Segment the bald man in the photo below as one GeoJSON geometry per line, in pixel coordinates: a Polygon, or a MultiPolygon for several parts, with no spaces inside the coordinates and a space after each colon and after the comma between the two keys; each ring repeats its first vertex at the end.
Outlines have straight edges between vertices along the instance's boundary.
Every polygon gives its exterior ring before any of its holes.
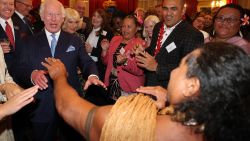
{"type": "Polygon", "coordinates": [[[186,11],[186,6],[184,8],[185,0],[164,0],[162,4],[162,9],[163,21],[155,25],[153,32],[152,40],[150,45],[146,52],[140,52],[140,55],[136,56],[139,67],[145,68],[146,72],[145,71],[146,77],[146,81],[145,85],[150,86],[155,86],[159,85],[164,87],[167,86],[170,77],[170,73],[173,69],[177,67],[180,62],[181,58],[193,50],[198,47],[198,45],[204,43],[203,34],[193,27],[183,19],[183,17],[186,11]]]}

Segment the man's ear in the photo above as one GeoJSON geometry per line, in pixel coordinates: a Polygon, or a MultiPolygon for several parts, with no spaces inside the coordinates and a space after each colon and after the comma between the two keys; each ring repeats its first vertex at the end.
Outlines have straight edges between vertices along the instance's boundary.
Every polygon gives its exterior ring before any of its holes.
{"type": "Polygon", "coordinates": [[[40,16],[42,22],[43,20],[44,22],[44,16],[43,12],[40,16]]]}
{"type": "Polygon", "coordinates": [[[183,6],[182,11],[182,16],[184,16],[186,12],[186,6],[183,6]]]}
{"type": "Polygon", "coordinates": [[[199,94],[200,88],[200,82],[198,78],[196,77],[191,77],[193,78],[188,78],[187,90],[185,94],[184,92],[184,96],[187,97],[197,96],[195,95],[199,94]]]}

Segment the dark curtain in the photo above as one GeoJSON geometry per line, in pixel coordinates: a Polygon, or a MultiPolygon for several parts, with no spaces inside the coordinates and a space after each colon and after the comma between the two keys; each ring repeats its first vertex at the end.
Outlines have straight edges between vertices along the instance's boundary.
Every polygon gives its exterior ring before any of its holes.
{"type": "Polygon", "coordinates": [[[198,3],[197,0],[186,0],[187,7],[186,11],[187,15],[191,16],[195,13],[197,12],[197,7],[198,3]]]}

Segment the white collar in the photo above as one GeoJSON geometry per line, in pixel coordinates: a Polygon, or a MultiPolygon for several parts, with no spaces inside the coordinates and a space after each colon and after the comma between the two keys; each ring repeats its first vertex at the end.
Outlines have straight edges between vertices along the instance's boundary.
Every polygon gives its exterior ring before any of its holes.
{"type": "Polygon", "coordinates": [[[14,12],[23,20],[24,16],[20,13],[17,11],[14,12]]]}
{"type": "MultiPolygon", "coordinates": [[[[47,37],[47,39],[51,39],[51,37],[52,39],[51,34],[54,34],[50,32],[45,29],[45,33],[47,37]]],[[[57,41],[58,40],[61,30],[57,31],[59,32],[54,33],[56,37],[57,41]]]]}
{"type": "Polygon", "coordinates": [[[12,19],[10,17],[8,20],[2,19],[4,18],[0,17],[0,21],[1,25],[3,22],[5,26],[6,22],[5,24],[6,21],[11,25],[13,25],[12,19]]]}
{"type": "Polygon", "coordinates": [[[178,25],[183,21],[181,19],[178,23],[173,26],[168,28],[166,25],[165,23],[164,25],[164,31],[173,31],[176,27],[178,25]]]}
{"type": "Polygon", "coordinates": [[[93,32],[94,30],[95,32],[100,30],[102,28],[100,27],[96,28],[97,29],[93,28],[93,32]]]}
{"type": "Polygon", "coordinates": [[[0,18],[0,23],[3,29],[5,29],[6,23],[5,22],[7,21],[11,27],[13,31],[14,34],[14,27],[12,26],[14,26],[11,18],[10,18],[7,20],[6,20],[1,17],[0,18]]]}

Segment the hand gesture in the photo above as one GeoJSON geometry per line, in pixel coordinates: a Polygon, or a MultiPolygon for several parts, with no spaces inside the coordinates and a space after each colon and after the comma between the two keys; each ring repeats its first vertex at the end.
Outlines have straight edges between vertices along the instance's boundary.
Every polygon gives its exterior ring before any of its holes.
{"type": "Polygon", "coordinates": [[[0,44],[1,48],[2,46],[3,53],[9,53],[11,49],[10,48],[10,42],[8,41],[4,41],[0,42],[0,44]]]}
{"type": "Polygon", "coordinates": [[[109,41],[107,39],[103,39],[101,42],[102,51],[107,51],[109,47],[109,41]]]}
{"type": "Polygon", "coordinates": [[[26,105],[30,103],[34,100],[33,96],[37,93],[39,87],[37,85],[35,86],[34,86],[19,93],[20,94],[15,95],[9,99],[8,100],[8,101],[1,105],[0,106],[0,119],[1,119],[6,116],[13,114],[19,110],[26,105]]]}
{"type": "Polygon", "coordinates": [[[47,75],[47,72],[43,70],[34,70],[31,74],[31,78],[34,84],[39,86],[39,89],[42,90],[47,88],[48,86],[48,81],[45,75],[46,73],[47,75]]]}
{"type": "Polygon", "coordinates": [[[85,48],[87,53],[91,53],[93,49],[93,48],[90,44],[89,42],[85,42],[85,48]]]}
{"type": "Polygon", "coordinates": [[[118,54],[117,57],[117,64],[121,65],[125,63],[127,60],[127,58],[125,54],[121,55],[123,54],[118,54]]]}
{"type": "Polygon", "coordinates": [[[89,76],[84,86],[84,90],[87,90],[89,86],[93,84],[93,85],[97,85],[103,87],[104,89],[108,89],[107,88],[103,82],[99,80],[97,76],[93,75],[92,75],[90,76],[89,76]]]}
{"type": "Polygon", "coordinates": [[[139,51],[139,55],[136,56],[137,65],[142,68],[144,68],[150,71],[156,71],[158,64],[153,56],[152,56],[146,52],[143,52],[139,51]]]}
{"type": "Polygon", "coordinates": [[[156,102],[157,107],[160,109],[164,108],[166,106],[165,104],[167,100],[167,90],[159,86],[154,86],[156,87],[141,87],[136,89],[136,91],[142,93],[151,95],[156,96],[157,99],[156,102]]]}
{"type": "Polygon", "coordinates": [[[144,52],[145,50],[145,48],[140,44],[138,44],[134,46],[132,50],[132,54],[134,54],[136,56],[140,55],[139,54],[144,52]]]}

